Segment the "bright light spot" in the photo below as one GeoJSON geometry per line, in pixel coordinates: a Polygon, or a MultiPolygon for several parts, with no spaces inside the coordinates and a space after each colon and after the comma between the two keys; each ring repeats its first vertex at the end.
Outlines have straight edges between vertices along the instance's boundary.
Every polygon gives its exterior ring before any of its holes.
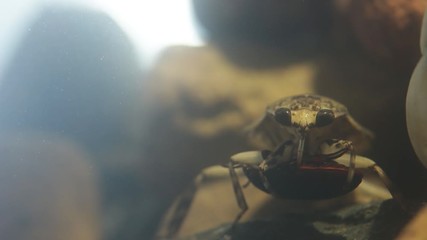
{"type": "Polygon", "coordinates": [[[55,5],[70,6],[85,6],[96,10],[100,10],[110,15],[120,26],[130,38],[142,63],[146,65],[152,63],[157,54],[163,49],[172,45],[188,45],[193,46],[202,44],[202,40],[197,33],[197,29],[192,12],[191,0],[83,0],[19,0],[17,1],[0,1],[0,47],[2,50],[0,53],[0,76],[1,76],[20,39],[28,28],[43,6],[55,5]]]}
{"type": "Polygon", "coordinates": [[[203,42],[197,33],[191,5],[191,0],[141,0],[137,1],[131,0],[123,0],[119,1],[115,0],[97,0],[97,6],[112,16],[129,36],[137,48],[145,63],[150,63],[159,52],[166,47],[172,45],[199,45],[203,42]]]}

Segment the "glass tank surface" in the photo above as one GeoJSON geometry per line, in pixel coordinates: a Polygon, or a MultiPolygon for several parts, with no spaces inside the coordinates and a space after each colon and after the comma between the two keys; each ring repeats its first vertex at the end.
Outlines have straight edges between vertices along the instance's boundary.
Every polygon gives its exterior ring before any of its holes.
{"type": "MultiPolygon", "coordinates": [[[[395,239],[407,239],[412,233],[421,238],[427,234],[418,223],[427,216],[420,208],[427,200],[427,170],[413,151],[426,148],[422,142],[411,143],[406,124],[406,112],[412,122],[411,136],[419,136],[425,130],[421,120],[414,118],[421,106],[407,102],[407,89],[411,78],[421,82],[424,71],[421,58],[416,74],[412,74],[421,57],[420,36],[427,0],[329,0],[325,1],[309,0],[236,1],[216,0],[141,1],[19,0],[0,4],[0,193],[0,239],[82,239],[395,239]]],[[[408,99],[414,102],[424,91],[415,88],[408,99]]]]}

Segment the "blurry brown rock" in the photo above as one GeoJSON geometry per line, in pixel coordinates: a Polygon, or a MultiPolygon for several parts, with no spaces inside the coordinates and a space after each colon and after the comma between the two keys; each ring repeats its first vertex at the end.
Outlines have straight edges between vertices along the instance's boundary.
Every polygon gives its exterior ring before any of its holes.
{"type": "Polygon", "coordinates": [[[59,135],[72,141],[87,153],[98,178],[101,206],[102,230],[106,239],[129,239],[146,238],[147,230],[142,227],[147,220],[145,214],[140,206],[149,205],[143,202],[142,183],[135,180],[139,173],[136,167],[140,159],[140,119],[139,112],[140,107],[139,96],[140,68],[133,46],[123,30],[119,26],[108,14],[84,8],[61,6],[45,6],[34,17],[34,21],[23,34],[22,39],[1,79],[0,98],[0,131],[21,132],[33,131],[59,135]]]}
{"type": "Polygon", "coordinates": [[[376,58],[379,62],[387,62],[405,70],[411,70],[414,66],[420,55],[419,50],[419,41],[422,18],[424,11],[427,6],[427,0],[352,0],[346,10],[346,14],[350,20],[357,37],[372,57],[376,58]]]}
{"type": "Polygon", "coordinates": [[[196,17],[203,29],[202,34],[208,42],[218,47],[228,60],[245,68],[269,68],[282,66],[283,62],[288,60],[287,56],[297,54],[301,56],[311,55],[314,49],[322,45],[329,36],[334,16],[332,5],[331,1],[322,1],[308,0],[304,1],[292,0],[270,0],[266,1],[246,0],[237,1],[193,0],[194,10],[196,17]]]}
{"type": "Polygon", "coordinates": [[[14,132],[10,134],[3,132],[0,142],[1,162],[0,175],[0,239],[29,240],[54,240],[58,239],[69,240],[94,240],[101,239],[99,192],[97,176],[86,153],[67,140],[58,137],[42,134],[27,134],[14,132]]]}
{"type": "Polygon", "coordinates": [[[427,239],[427,231],[426,227],[427,219],[427,207],[423,207],[418,213],[415,218],[411,220],[409,224],[404,228],[397,239],[400,240],[423,240],[427,239]]]}
{"type": "Polygon", "coordinates": [[[233,1],[219,0],[192,0],[196,16],[199,21],[205,29],[205,33],[209,39],[218,40],[225,38],[238,38],[245,41],[250,41],[267,43],[277,45],[282,45],[284,41],[289,40],[293,35],[297,35],[303,32],[310,32],[314,31],[318,33],[325,31],[325,28],[329,28],[332,17],[332,6],[331,1],[322,1],[308,0],[304,1],[294,0],[270,0],[266,1],[246,0],[233,1]]]}

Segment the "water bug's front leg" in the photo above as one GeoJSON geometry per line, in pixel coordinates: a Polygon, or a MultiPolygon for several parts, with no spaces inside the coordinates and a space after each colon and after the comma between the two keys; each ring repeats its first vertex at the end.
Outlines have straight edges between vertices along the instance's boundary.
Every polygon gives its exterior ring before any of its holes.
{"type": "MultiPolygon", "coordinates": [[[[392,196],[400,205],[403,209],[407,209],[407,207],[403,199],[401,192],[394,186],[392,182],[381,167],[377,165],[374,161],[365,157],[361,156],[358,155],[355,162],[355,169],[368,169],[374,172],[381,180],[392,196]]],[[[339,158],[334,160],[335,162],[348,166],[348,161],[343,158],[339,158]]]]}
{"type": "Polygon", "coordinates": [[[355,173],[355,169],[356,161],[355,157],[354,148],[352,142],[347,140],[331,139],[328,140],[321,144],[320,149],[321,154],[317,155],[324,160],[332,160],[337,159],[346,153],[349,153],[348,172],[347,179],[347,183],[351,183],[355,173]]]}
{"type": "Polygon", "coordinates": [[[230,176],[232,183],[233,189],[240,211],[233,222],[231,227],[231,231],[233,231],[240,219],[248,209],[248,206],[243,192],[242,187],[238,178],[237,174],[235,170],[235,165],[231,159],[228,166],[230,175],[230,176]]]}

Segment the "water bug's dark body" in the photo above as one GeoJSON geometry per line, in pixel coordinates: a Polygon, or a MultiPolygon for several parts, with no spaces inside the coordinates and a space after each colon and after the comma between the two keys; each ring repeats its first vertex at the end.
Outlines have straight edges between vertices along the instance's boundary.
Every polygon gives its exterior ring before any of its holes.
{"type": "Polygon", "coordinates": [[[332,161],[331,163],[319,165],[311,164],[306,164],[299,167],[290,165],[285,163],[264,171],[262,177],[258,169],[248,165],[242,168],[245,174],[252,184],[261,190],[278,198],[294,200],[319,200],[333,198],[346,194],[354,190],[362,182],[362,173],[356,172],[351,182],[347,183],[348,168],[332,161]],[[269,185],[267,189],[263,182],[265,177],[269,185]]]}

